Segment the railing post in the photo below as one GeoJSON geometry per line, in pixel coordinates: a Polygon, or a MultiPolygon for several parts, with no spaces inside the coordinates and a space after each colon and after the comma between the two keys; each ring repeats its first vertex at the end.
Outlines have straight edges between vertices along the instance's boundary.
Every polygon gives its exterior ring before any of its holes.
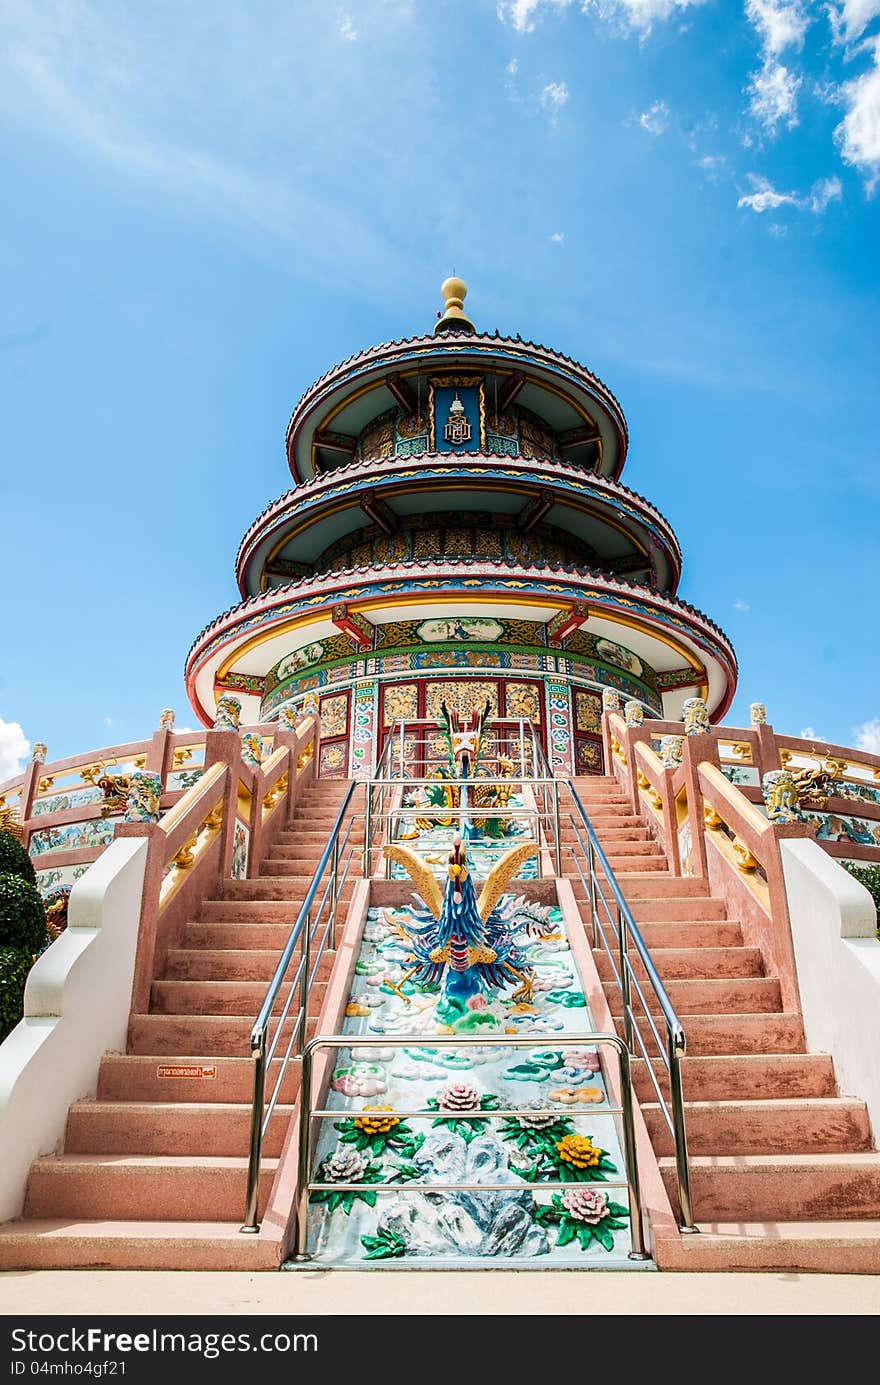
{"type": "Polygon", "coordinates": [[[562,872],[559,792],[559,781],[554,778],[552,782],[553,796],[553,808],[554,816],[553,821],[555,868],[557,876],[561,876],[562,872]]]}
{"type": "Polygon", "coordinates": [[[310,1258],[307,1253],[309,1180],[309,1149],[310,1137],[312,1052],[305,1044],[303,1048],[299,1108],[299,1130],[297,1172],[296,1205],[297,1229],[295,1255],[296,1261],[304,1261],[310,1258]]]}
{"type": "Polygon", "coordinates": [[[650,1258],[645,1249],[642,1221],[640,1183],[632,1105],[632,1086],[630,1056],[628,1050],[618,1050],[619,1054],[625,1154],[630,1197],[630,1227],[632,1248],[627,1257],[634,1260],[646,1260],[650,1258]]]}
{"type": "Polygon", "coordinates": [[[301,956],[302,972],[300,982],[300,1011],[302,1018],[299,1033],[299,1052],[302,1053],[307,1040],[310,956],[311,950],[311,925],[312,913],[310,908],[304,922],[301,944],[301,956]]]}
{"type": "Polygon", "coordinates": [[[330,902],[331,917],[328,938],[329,949],[335,951],[336,945],[336,929],[338,898],[339,846],[339,832],[335,834],[331,863],[330,902]]]}
{"type": "Polygon", "coordinates": [[[587,838],[588,856],[588,872],[592,933],[592,948],[597,948],[599,944],[597,898],[596,889],[595,856],[592,840],[588,834],[587,838]]]}
{"type": "Polygon", "coordinates": [[[372,823],[372,796],[373,788],[372,781],[367,781],[366,786],[363,858],[363,878],[369,878],[371,874],[371,845],[372,823]]]}
{"type": "Polygon", "coordinates": [[[625,917],[622,912],[618,902],[615,907],[616,911],[621,987],[624,1009],[624,1036],[627,1049],[633,1052],[633,1040],[631,1006],[632,993],[628,954],[628,929],[625,917]]]}
{"type": "Polygon", "coordinates": [[[258,1209],[261,1157],[263,1112],[265,1096],[266,1066],[266,1033],[264,1028],[260,1033],[258,1047],[252,1051],[254,1066],[253,1093],[245,1219],[240,1231],[247,1234],[257,1234],[259,1229],[257,1217],[258,1209]]]}
{"type": "Polygon", "coordinates": [[[670,1027],[667,1023],[667,1034],[671,1101],[674,1133],[676,1168],[680,1206],[679,1231],[686,1233],[695,1233],[699,1230],[694,1224],[692,1203],[681,1075],[681,1050],[670,1027]]]}

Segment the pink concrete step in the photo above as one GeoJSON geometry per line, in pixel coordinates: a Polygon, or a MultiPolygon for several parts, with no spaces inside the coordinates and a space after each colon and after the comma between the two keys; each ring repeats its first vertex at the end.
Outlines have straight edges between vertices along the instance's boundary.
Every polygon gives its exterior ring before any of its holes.
{"type": "Polygon", "coordinates": [[[211,899],[202,904],[198,921],[208,924],[220,923],[251,924],[284,924],[288,934],[295,922],[305,895],[304,891],[299,898],[267,899],[211,899]]]}
{"type": "MultiPolygon", "coordinates": [[[[132,1016],[130,1023],[130,1051],[136,1054],[161,1055],[193,1054],[210,1063],[220,1056],[247,1056],[250,1052],[250,1035],[256,1015],[256,1009],[250,1016],[242,1015],[149,1014],[132,1016]]],[[[307,1025],[307,1032],[310,1038],[315,1032],[317,1019],[310,1014],[307,1025]]],[[[284,1030],[284,1043],[293,1023],[288,1020],[284,1030]]]]}
{"type": "Polygon", "coordinates": [[[272,923],[232,921],[220,921],[216,923],[192,921],[184,925],[181,940],[184,949],[226,950],[252,947],[258,951],[275,951],[278,955],[286,944],[294,921],[288,917],[284,922],[272,923]]]}
{"type": "Polygon", "coordinates": [[[639,899],[693,899],[708,900],[710,892],[709,885],[705,879],[686,877],[675,877],[665,871],[660,871],[656,870],[633,873],[615,871],[615,876],[619,887],[624,897],[631,906],[639,899]]]}
{"type": "MultiPolygon", "coordinates": [[[[620,852],[606,850],[605,855],[612,872],[618,878],[622,875],[651,872],[656,875],[661,868],[665,871],[665,858],[658,854],[643,855],[635,854],[628,854],[628,844],[621,847],[620,852]]],[[[597,874],[604,879],[604,872],[597,861],[597,874]]],[[[579,853],[579,859],[583,858],[579,853]]]]}
{"type": "Polygon", "coordinates": [[[783,1012],[750,1014],[706,1014],[683,1017],[688,1053],[693,1056],[750,1054],[803,1053],[805,1045],[802,1021],[799,1014],[783,1012]]]}
{"type": "Polygon", "coordinates": [[[675,1242],[664,1242],[661,1254],[661,1269],[689,1271],[756,1271],[827,1272],[831,1269],[840,1274],[880,1274],[880,1220],[852,1221],[776,1222],[699,1222],[700,1234],[679,1237],[675,1242]]]}
{"type": "Polygon", "coordinates": [[[0,1226],[0,1269],[85,1269],[216,1270],[262,1271],[279,1268],[280,1243],[260,1236],[240,1234],[241,1212],[232,1221],[163,1221],[92,1220],[67,1218],[22,1220],[0,1226]]]}
{"type": "MultiPolygon", "coordinates": [[[[735,1055],[685,1056],[682,1065],[682,1080],[686,1100],[696,1102],[704,1101],[780,1099],[833,1097],[837,1093],[832,1061],[829,1055],[800,1053],[740,1054],[735,1055]]],[[[656,1093],[641,1057],[632,1060],[633,1078],[639,1102],[656,1101],[656,1093]]],[[[653,1065],[661,1090],[668,1099],[669,1085],[665,1070],[658,1059],[653,1065]]]]}
{"type": "MultiPolygon", "coordinates": [[[[698,1222],[750,1221],[873,1220],[880,1218],[880,1154],[875,1152],[829,1154],[761,1154],[725,1156],[694,1156],[690,1161],[692,1194],[698,1222]]],[[[674,1158],[662,1156],[658,1162],[673,1207],[677,1207],[677,1188],[674,1158]]]]}
{"type": "MultiPolygon", "coordinates": [[[[664,948],[651,950],[651,958],[663,982],[672,980],[762,976],[764,969],[761,949],[739,946],[724,948],[664,948]]],[[[611,960],[603,950],[597,950],[595,958],[600,977],[605,981],[614,980],[611,960]]],[[[643,982],[648,978],[640,961],[635,960],[635,969],[643,982]]]]}
{"type": "MultiPolygon", "coordinates": [[[[243,1217],[245,1206],[247,1159],[217,1156],[179,1156],[75,1154],[36,1159],[31,1167],[24,1207],[24,1218],[64,1218],[88,1216],[95,1219],[190,1220],[232,1220],[243,1217]]],[[[277,1167],[277,1158],[266,1158],[261,1168],[260,1207],[261,1214],[277,1167]]]]}
{"type": "MultiPolygon", "coordinates": [[[[238,948],[212,949],[173,949],[168,953],[164,980],[239,981],[260,982],[264,989],[273,976],[281,955],[281,949],[264,950],[239,946],[238,948]]],[[[330,976],[336,953],[326,952],[320,958],[316,979],[325,980],[330,976]]]]}
{"type": "MultiPolygon", "coordinates": [[[[865,1151],[871,1148],[870,1128],[865,1103],[836,1097],[813,1099],[770,1099],[742,1101],[685,1102],[685,1113],[688,1149],[692,1155],[809,1154],[865,1151]]],[[[674,1145],[659,1104],[644,1103],[642,1111],[655,1152],[659,1155],[673,1155],[674,1145]]]]}
{"type": "MultiPolygon", "coordinates": [[[[97,1102],[130,1102],[239,1103],[252,1101],[254,1064],[250,1056],[233,1057],[213,1056],[208,1061],[186,1054],[164,1055],[108,1054],[101,1060],[97,1090],[97,1102]],[[202,1067],[205,1076],[173,1076],[175,1069],[183,1073],[192,1072],[202,1067]]],[[[279,1100],[287,1104],[294,1102],[300,1086],[300,1061],[292,1058],[287,1066],[279,1100]]],[[[267,1089],[273,1089],[280,1066],[276,1059],[267,1076],[267,1089]]]]}
{"type": "MultiPolygon", "coordinates": [[[[209,1016],[242,1015],[254,1018],[259,1010],[266,995],[267,986],[265,981],[191,981],[164,980],[153,982],[151,990],[151,1011],[156,1014],[209,1016]]],[[[326,982],[315,981],[311,987],[309,1009],[317,1014],[321,1007],[326,989],[326,982]]],[[[287,989],[282,987],[273,1010],[281,1010],[287,998],[287,989]]],[[[292,979],[295,969],[292,965],[290,974],[292,979]]]]}
{"type": "MultiPolygon", "coordinates": [[[[308,856],[317,864],[327,840],[327,834],[314,829],[305,829],[297,833],[295,841],[274,842],[269,854],[272,859],[293,859],[308,856]]],[[[363,845],[363,828],[352,829],[347,845],[363,845]]]]}
{"type": "Polygon", "coordinates": [[[702,921],[651,923],[640,924],[639,929],[646,945],[653,954],[654,949],[677,948],[699,949],[708,948],[726,948],[742,946],[743,942],[741,926],[738,922],[702,921]]]}
{"type": "MultiPolygon", "coordinates": [[[[248,1103],[159,1102],[126,1100],[113,1102],[83,1101],[73,1103],[69,1111],[64,1149],[66,1155],[84,1153],[106,1155],[117,1154],[136,1155],[211,1156],[246,1157],[249,1147],[252,1106],[248,1103]]],[[[277,1106],[264,1136],[263,1153],[271,1158],[279,1156],[293,1110],[292,1105],[277,1106]]]]}
{"type": "MultiPolygon", "coordinates": [[[[296,901],[301,903],[311,883],[313,872],[306,874],[267,875],[245,880],[234,880],[224,881],[221,886],[222,898],[235,901],[254,900],[286,900],[292,903],[296,901]]],[[[354,886],[350,875],[341,893],[341,898],[348,899],[354,886]]]]}
{"type": "Polygon", "coordinates": [[[621,811],[611,811],[606,808],[601,811],[588,813],[591,824],[602,842],[606,835],[618,835],[632,831],[643,832],[647,830],[641,818],[631,812],[621,811]]]}
{"type": "MultiPolygon", "coordinates": [[[[632,915],[637,922],[679,922],[696,921],[705,922],[724,921],[726,917],[726,904],[722,899],[694,897],[688,898],[664,897],[636,897],[628,886],[623,892],[629,904],[632,915]]],[[[576,898],[579,888],[581,897],[585,897],[577,879],[576,898]]]]}
{"type": "MultiPolygon", "coordinates": [[[[683,1022],[687,1016],[745,1015],[781,1011],[781,995],[778,979],[765,977],[731,977],[719,979],[670,980],[664,984],[674,1009],[683,1022]]],[[[622,997],[615,982],[602,983],[613,1016],[622,1015],[623,1007],[622,997]]],[[[659,1007],[652,1005],[652,1013],[659,1014],[659,1007]]],[[[646,992],[646,999],[651,1003],[653,997],[646,992]]],[[[640,1007],[636,1001],[637,1014],[640,1007]]]]}
{"type": "MultiPolygon", "coordinates": [[[[650,859],[661,860],[665,859],[658,843],[649,837],[641,838],[627,835],[619,838],[613,838],[602,843],[603,850],[609,858],[616,857],[623,855],[628,857],[643,856],[650,859]]],[[[563,845],[577,846],[579,842],[574,833],[562,832],[561,837],[563,845]]]]}

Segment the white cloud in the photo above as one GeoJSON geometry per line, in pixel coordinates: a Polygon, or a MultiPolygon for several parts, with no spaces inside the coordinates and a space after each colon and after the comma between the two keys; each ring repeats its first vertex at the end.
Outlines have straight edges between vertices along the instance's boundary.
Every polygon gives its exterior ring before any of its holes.
{"type": "Polygon", "coordinates": [[[541,106],[555,114],[569,101],[569,91],[566,82],[550,82],[539,92],[539,99],[541,106]]]}
{"type": "Polygon", "coordinates": [[[18,722],[7,722],[0,716],[0,782],[19,774],[24,767],[24,762],[30,751],[31,746],[18,722]]]}
{"type": "Polygon", "coordinates": [[[804,35],[811,21],[799,0],[746,0],[745,10],[747,19],[758,32],[764,55],[777,56],[790,46],[799,50],[803,45],[804,35]]]}
{"type": "Polygon", "coordinates": [[[809,725],[801,729],[799,733],[799,738],[814,741],[823,741],[826,739],[818,734],[813,726],[809,725]]]}
{"type": "Polygon", "coordinates": [[[636,32],[643,37],[649,34],[654,23],[667,20],[675,14],[704,4],[706,0],[501,0],[497,7],[498,17],[520,33],[531,33],[544,12],[563,11],[576,1],[584,14],[594,11],[601,21],[609,21],[624,33],[636,32]]]}
{"type": "Polygon", "coordinates": [[[670,113],[669,107],[661,100],[657,100],[644,112],[639,116],[639,122],[642,128],[654,135],[660,135],[668,128],[670,113]]]}
{"type": "Polygon", "coordinates": [[[357,40],[358,36],[358,32],[354,25],[351,15],[346,11],[342,11],[339,18],[338,31],[340,37],[345,41],[353,42],[357,40]]]}
{"type": "MultiPolygon", "coordinates": [[[[831,202],[842,200],[842,183],[836,175],[818,180],[813,184],[808,194],[802,197],[792,193],[780,192],[773,187],[769,180],[761,176],[749,174],[754,191],[739,198],[737,204],[739,208],[747,207],[758,214],[775,210],[781,206],[791,206],[800,211],[809,211],[817,215],[823,214],[831,202]]],[[[779,235],[785,233],[781,228],[773,227],[773,233],[779,235]]]]}
{"type": "Polygon", "coordinates": [[[751,610],[751,605],[740,598],[736,598],[733,604],[735,610],[744,613],[751,610]]]}
{"type": "Polygon", "coordinates": [[[830,202],[842,200],[842,184],[840,178],[836,175],[818,180],[814,183],[807,200],[809,210],[816,214],[823,214],[830,202]]]}
{"type": "Polygon", "coordinates": [[[873,19],[880,15],[880,0],[840,0],[840,4],[829,6],[829,14],[837,42],[850,43],[859,38],[873,19]]]}
{"type": "Polygon", "coordinates": [[[767,58],[761,69],[751,74],[749,88],[751,113],[764,127],[771,134],[775,133],[779,125],[784,122],[790,130],[798,124],[797,97],[802,79],[794,74],[784,65],[767,58]]]}
{"type": "Polygon", "coordinates": [[[506,71],[511,76],[515,76],[519,70],[519,64],[518,59],[514,58],[507,64],[506,71]]]}
{"type": "Polygon", "coordinates": [[[558,231],[551,233],[550,238],[551,242],[558,244],[564,243],[565,237],[564,233],[558,231]]]}
{"type": "Polygon", "coordinates": [[[712,181],[716,181],[720,173],[726,162],[725,156],[721,155],[704,155],[697,160],[698,167],[702,169],[712,181]]]}
{"type": "Polygon", "coordinates": [[[873,65],[858,77],[841,85],[841,94],[847,114],[834,133],[843,160],[865,176],[869,193],[872,193],[880,177],[880,36],[864,46],[873,54],[873,65]]]}
{"type": "Polygon", "coordinates": [[[799,206],[798,201],[794,194],[780,192],[774,189],[769,181],[765,178],[754,175],[749,175],[755,190],[751,193],[740,197],[737,203],[738,208],[746,207],[758,214],[773,210],[783,205],[799,206]]]}
{"type": "Polygon", "coordinates": [[[768,226],[768,230],[770,234],[777,238],[782,238],[786,236],[788,232],[788,227],[779,223],[773,223],[768,226]]]}
{"type": "Polygon", "coordinates": [[[854,728],[855,745],[857,749],[873,754],[880,755],[880,717],[875,717],[854,728]]]}

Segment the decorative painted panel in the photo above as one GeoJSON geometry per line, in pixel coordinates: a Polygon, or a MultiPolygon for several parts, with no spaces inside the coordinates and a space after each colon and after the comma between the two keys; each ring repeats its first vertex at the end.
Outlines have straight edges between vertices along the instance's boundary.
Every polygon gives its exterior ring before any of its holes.
{"type": "Polygon", "coordinates": [[[601,734],[602,703],[600,694],[575,689],[574,694],[575,726],[578,733],[601,734]]]}
{"type": "Polygon", "coordinates": [[[509,718],[524,718],[538,725],[542,722],[541,695],[540,685],[529,683],[507,682],[505,688],[505,716],[509,718]]]}
{"type": "Polygon", "coordinates": [[[232,858],[230,870],[231,878],[239,880],[247,878],[250,837],[250,830],[240,819],[236,819],[233,830],[233,845],[232,858]]]}
{"type": "Polygon", "coordinates": [[[338,741],[330,744],[322,744],[320,751],[319,766],[319,773],[321,777],[333,777],[346,776],[347,762],[346,746],[338,741]]]}
{"type": "Polygon", "coordinates": [[[340,694],[322,698],[320,706],[320,732],[322,740],[333,738],[345,734],[347,730],[348,708],[348,694],[340,694]]]}
{"type": "Polygon", "coordinates": [[[461,715],[470,715],[484,708],[487,700],[490,704],[490,711],[493,716],[498,716],[498,690],[496,682],[469,681],[431,683],[426,686],[426,716],[439,718],[443,716],[441,704],[445,701],[452,711],[456,711],[461,715]]]}
{"type": "Polygon", "coordinates": [[[582,739],[577,742],[576,763],[576,773],[581,774],[590,774],[601,773],[602,767],[602,749],[601,742],[582,739]]]}
{"type": "Polygon", "coordinates": [[[365,778],[370,776],[374,759],[375,724],[376,720],[376,682],[370,681],[358,684],[355,688],[353,712],[352,741],[350,753],[351,775],[355,778],[365,778]]]}
{"type": "Polygon", "coordinates": [[[418,717],[418,683],[398,684],[387,686],[383,689],[382,718],[382,725],[386,728],[399,720],[412,720],[418,717]]]}
{"type": "Polygon", "coordinates": [[[28,846],[31,856],[45,855],[51,853],[104,847],[112,843],[116,822],[122,818],[104,818],[59,826],[32,833],[28,846]]]}
{"type": "Polygon", "coordinates": [[[567,683],[547,680],[547,689],[549,724],[549,742],[548,751],[552,768],[555,773],[571,774],[573,770],[573,742],[571,726],[570,693],[567,683]]]}

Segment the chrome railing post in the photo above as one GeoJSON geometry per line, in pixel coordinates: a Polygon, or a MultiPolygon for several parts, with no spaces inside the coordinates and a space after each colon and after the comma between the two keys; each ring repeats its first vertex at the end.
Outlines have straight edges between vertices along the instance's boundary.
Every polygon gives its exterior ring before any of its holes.
{"type": "Polygon", "coordinates": [[[257,1048],[253,1049],[254,1068],[253,1089],[245,1221],[240,1230],[245,1233],[255,1234],[259,1231],[258,1209],[261,1157],[263,1113],[265,1098],[266,1066],[266,1032],[264,1028],[260,1033],[257,1048]]]}
{"type": "Polygon", "coordinates": [[[298,1036],[298,1051],[302,1054],[307,1039],[310,959],[311,949],[311,928],[312,912],[310,908],[306,915],[301,940],[301,954],[302,973],[300,981],[300,1007],[301,1021],[298,1036]]]}
{"type": "Polygon", "coordinates": [[[330,902],[330,920],[328,936],[328,945],[330,949],[335,951],[336,945],[336,930],[338,899],[339,853],[339,834],[336,833],[334,840],[331,862],[330,902]]]}
{"type": "Polygon", "coordinates": [[[694,1224],[687,1145],[681,1072],[681,1061],[683,1042],[674,1035],[671,1026],[667,1025],[669,1075],[677,1177],[680,1205],[679,1230],[690,1234],[699,1230],[694,1224]]]}
{"type": "Polygon", "coordinates": [[[596,887],[595,855],[591,838],[588,836],[587,840],[588,858],[588,878],[590,897],[591,925],[592,933],[592,946],[595,950],[599,945],[598,922],[598,913],[596,887]]]}
{"type": "Polygon", "coordinates": [[[312,1049],[306,1045],[303,1049],[299,1106],[299,1125],[296,1216],[297,1226],[295,1257],[296,1261],[304,1261],[310,1258],[307,1253],[309,1182],[309,1155],[311,1112],[312,1049]]]}
{"type": "Polygon", "coordinates": [[[640,1183],[633,1114],[633,1100],[630,1055],[627,1049],[619,1049],[619,1053],[625,1159],[630,1197],[630,1227],[632,1247],[628,1258],[635,1260],[646,1260],[650,1258],[645,1248],[642,1220],[640,1183]]]}
{"type": "Polygon", "coordinates": [[[369,879],[371,872],[371,845],[372,823],[372,804],[373,786],[372,781],[367,781],[366,786],[363,858],[363,876],[369,879]]]}
{"type": "Polygon", "coordinates": [[[559,781],[554,778],[552,782],[553,804],[553,821],[555,868],[557,876],[562,876],[561,841],[559,797],[559,781]]]}
{"type": "Polygon", "coordinates": [[[633,1052],[632,1009],[632,993],[628,951],[628,928],[625,916],[617,902],[615,906],[617,928],[621,987],[624,1009],[624,1036],[627,1049],[633,1052]]]}

